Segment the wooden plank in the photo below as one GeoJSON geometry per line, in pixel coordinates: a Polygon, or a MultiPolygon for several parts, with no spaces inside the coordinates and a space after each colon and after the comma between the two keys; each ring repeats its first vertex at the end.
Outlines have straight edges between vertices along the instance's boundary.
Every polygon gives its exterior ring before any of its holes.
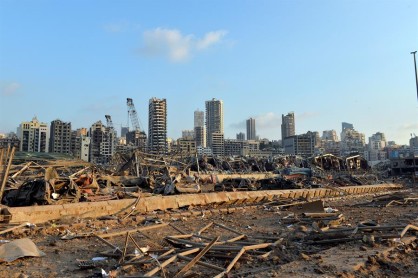
{"type": "MultiPolygon", "coordinates": [[[[215,270],[220,271],[224,271],[224,268],[211,264],[205,262],[197,261],[196,264],[199,265],[215,270]]],[[[192,258],[190,258],[186,256],[178,255],[178,258],[184,260],[188,261],[192,261],[192,258]]]]}
{"type": "Polygon", "coordinates": [[[9,228],[2,231],[0,231],[0,235],[3,234],[4,234],[17,229],[20,228],[26,227],[26,224],[28,223],[24,223],[20,224],[20,225],[9,228]]]}
{"type": "Polygon", "coordinates": [[[228,227],[222,224],[213,222],[213,224],[219,227],[234,233],[239,235],[243,235],[244,234],[234,229],[228,227]]]}
{"type": "Polygon", "coordinates": [[[204,227],[200,229],[197,233],[199,235],[209,228],[215,223],[211,222],[204,227]]]}
{"type": "Polygon", "coordinates": [[[202,257],[206,254],[215,243],[219,240],[220,236],[218,236],[212,240],[199,254],[194,258],[185,266],[174,276],[175,278],[182,277],[183,277],[185,273],[191,269],[202,257]]]}
{"type": "Polygon", "coordinates": [[[142,227],[134,229],[121,231],[119,232],[100,234],[99,236],[102,238],[109,238],[126,234],[126,232],[132,233],[137,232],[142,232],[151,230],[155,229],[159,229],[165,227],[169,225],[168,223],[163,223],[161,224],[155,225],[142,227]]]}
{"type": "Polygon", "coordinates": [[[93,236],[95,237],[102,242],[107,245],[111,247],[112,249],[113,247],[113,250],[118,252],[121,253],[123,252],[119,249],[120,248],[112,244],[106,240],[99,236],[95,234],[93,236]]]}
{"type": "MultiPolygon", "coordinates": [[[[165,267],[176,260],[178,255],[181,255],[186,256],[197,252],[201,249],[197,248],[194,248],[180,253],[175,255],[174,255],[162,263],[160,264],[159,262],[159,266],[153,269],[145,274],[144,277],[151,277],[155,275],[161,269],[162,271],[164,267],[165,267]]],[[[157,262],[158,264],[158,261],[157,262]]]]}
{"type": "Polygon", "coordinates": [[[231,262],[228,266],[225,271],[227,273],[229,273],[232,269],[241,256],[246,252],[246,249],[244,248],[242,248],[231,262]]]}

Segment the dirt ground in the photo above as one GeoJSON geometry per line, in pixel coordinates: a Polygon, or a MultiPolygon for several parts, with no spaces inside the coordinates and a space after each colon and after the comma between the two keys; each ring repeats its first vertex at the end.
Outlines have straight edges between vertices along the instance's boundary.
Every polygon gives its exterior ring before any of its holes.
{"type": "MultiPolygon", "coordinates": [[[[225,277],[418,277],[418,242],[415,237],[418,233],[411,228],[401,239],[399,236],[404,227],[409,224],[418,225],[418,203],[413,199],[407,203],[405,198],[417,198],[418,189],[406,189],[395,192],[388,192],[376,195],[350,196],[324,200],[324,207],[332,209],[337,219],[319,219],[307,217],[297,206],[285,207],[280,202],[244,207],[192,207],[182,210],[155,213],[146,215],[133,215],[125,219],[121,216],[104,219],[79,219],[69,218],[32,227],[26,227],[0,236],[1,240],[11,240],[29,237],[46,256],[40,257],[29,257],[18,259],[10,263],[0,263],[0,277],[106,277],[101,274],[101,268],[106,272],[117,270],[112,273],[115,277],[140,277],[169,258],[172,254],[158,260],[151,257],[152,254],[161,254],[173,248],[188,248],[182,244],[169,242],[164,238],[182,233],[199,235],[198,231],[212,222],[216,223],[201,233],[200,237],[193,237],[194,242],[207,242],[219,235],[220,241],[234,238],[239,234],[245,235],[240,241],[251,241],[259,243],[274,243],[268,247],[245,252],[225,277]],[[124,263],[119,263],[121,255],[95,237],[87,235],[93,233],[105,235],[113,232],[160,224],[168,222],[172,225],[147,231],[130,233],[139,247],[149,247],[146,257],[135,259],[135,243],[128,241],[124,263]],[[354,230],[360,223],[362,227],[369,225],[373,227],[390,227],[385,230],[362,229],[354,230]],[[92,265],[92,258],[105,257],[92,265]],[[328,243],[324,240],[336,240],[328,243]],[[131,259],[134,263],[125,263],[131,259]],[[134,261],[145,261],[140,264],[134,261]],[[64,235],[69,239],[61,239],[64,235]]],[[[226,269],[238,252],[225,249],[225,251],[209,252],[199,260],[226,269]]],[[[155,277],[174,277],[188,262],[178,258],[161,271],[156,272],[155,277]]],[[[185,277],[214,277],[222,272],[195,264],[185,277]]],[[[123,234],[105,239],[123,251],[127,238],[123,234]]],[[[197,253],[188,256],[192,259],[197,253]]]]}

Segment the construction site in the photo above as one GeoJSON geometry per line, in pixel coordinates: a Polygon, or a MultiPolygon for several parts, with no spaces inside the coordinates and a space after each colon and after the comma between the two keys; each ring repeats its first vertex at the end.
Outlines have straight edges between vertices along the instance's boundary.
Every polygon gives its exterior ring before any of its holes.
{"type": "Polygon", "coordinates": [[[158,155],[146,153],[137,150],[115,154],[106,166],[86,162],[62,155],[15,152],[14,148],[1,149],[0,277],[394,277],[416,277],[418,273],[418,211],[417,207],[418,195],[412,176],[389,177],[383,172],[370,170],[360,155],[344,158],[331,155],[324,155],[307,159],[295,156],[281,156],[268,159],[241,157],[158,155]]]}

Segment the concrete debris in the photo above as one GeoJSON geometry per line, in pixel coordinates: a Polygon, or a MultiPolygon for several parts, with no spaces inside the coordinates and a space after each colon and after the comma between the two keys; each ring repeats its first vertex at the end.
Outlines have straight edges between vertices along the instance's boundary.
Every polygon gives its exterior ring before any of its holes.
{"type": "Polygon", "coordinates": [[[17,259],[25,257],[36,257],[45,256],[45,253],[39,250],[33,242],[28,238],[21,238],[23,239],[18,239],[0,246],[0,261],[11,262],[15,261],[17,259]]]}

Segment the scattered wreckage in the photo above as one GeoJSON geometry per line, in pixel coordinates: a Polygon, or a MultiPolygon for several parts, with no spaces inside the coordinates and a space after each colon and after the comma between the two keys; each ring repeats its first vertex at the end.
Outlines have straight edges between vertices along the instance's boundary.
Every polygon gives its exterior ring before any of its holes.
{"type": "MultiPolygon", "coordinates": [[[[85,277],[87,273],[100,270],[95,277],[152,277],[158,275],[166,277],[241,277],[256,275],[266,277],[277,271],[286,276],[293,273],[298,259],[306,263],[303,270],[313,265],[313,273],[334,276],[357,273],[349,269],[344,273],[328,267],[341,244],[345,244],[358,262],[363,258],[354,254],[365,254],[364,260],[374,263],[379,259],[378,254],[393,250],[415,250],[417,229],[416,216],[417,195],[371,191],[371,200],[361,203],[345,192],[382,186],[374,173],[369,171],[359,156],[343,159],[329,155],[307,159],[296,157],[278,157],[273,159],[159,156],[137,152],[115,155],[113,163],[106,167],[70,160],[24,160],[12,165],[13,150],[2,163],[2,203],[10,207],[0,210],[0,235],[7,235],[0,244],[0,260],[11,264],[26,257],[62,268],[55,276],[85,277]],[[61,217],[33,224],[27,222],[10,223],[11,215],[9,210],[26,209],[13,206],[50,205],[64,205],[66,211],[76,206],[81,207],[94,205],[77,203],[115,200],[130,198],[124,208],[108,215],[85,218],[58,212],[61,217]],[[400,220],[388,213],[379,220],[364,218],[363,211],[366,207],[380,212],[398,207],[404,216],[400,220]],[[146,212],[140,210],[141,202],[152,198],[161,198],[161,202],[176,202],[176,207],[165,209],[146,205],[146,212]],[[209,202],[204,206],[195,202],[180,202],[181,197],[197,198],[198,195],[209,202]],[[51,255],[65,253],[71,260],[56,263],[51,255]],[[209,203],[211,195],[224,195],[225,201],[209,203]],[[324,201],[328,197],[337,198],[333,205],[325,206],[324,201]],[[305,192],[334,192],[325,197],[305,192]],[[287,193],[282,195],[258,190],[273,190],[287,193]],[[334,205],[346,202],[345,210],[334,205]],[[238,198],[247,194],[248,203],[238,198]],[[29,246],[31,250],[21,250],[22,244],[29,246]]],[[[18,272],[22,270],[19,261],[10,267],[18,272]]],[[[368,216],[379,216],[370,210],[368,216]]],[[[29,273],[30,265],[25,265],[25,271],[29,273]]],[[[38,271],[46,271],[38,266],[38,271]]]]}

